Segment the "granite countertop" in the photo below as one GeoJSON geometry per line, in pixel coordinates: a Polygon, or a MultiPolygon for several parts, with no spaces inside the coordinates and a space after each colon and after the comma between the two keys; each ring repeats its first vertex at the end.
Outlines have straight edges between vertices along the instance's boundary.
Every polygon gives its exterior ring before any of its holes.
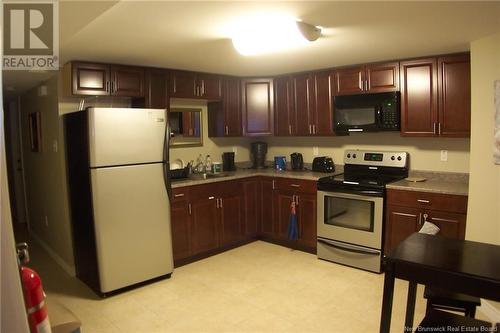
{"type": "Polygon", "coordinates": [[[454,173],[442,172],[444,173],[434,172],[428,172],[416,171],[414,172],[410,172],[410,177],[423,177],[427,179],[422,182],[411,182],[406,180],[402,180],[386,185],[388,189],[429,192],[445,194],[460,195],[468,196],[468,174],[454,173]]]}
{"type": "Polygon", "coordinates": [[[228,176],[203,179],[181,179],[172,181],[172,188],[197,185],[217,182],[226,181],[257,176],[277,177],[309,180],[316,181],[320,178],[333,175],[337,175],[343,173],[343,166],[336,166],[336,171],[333,173],[325,173],[313,172],[309,170],[297,171],[288,170],[284,171],[278,171],[272,168],[260,169],[247,169],[241,168],[233,172],[222,172],[228,176]]]}

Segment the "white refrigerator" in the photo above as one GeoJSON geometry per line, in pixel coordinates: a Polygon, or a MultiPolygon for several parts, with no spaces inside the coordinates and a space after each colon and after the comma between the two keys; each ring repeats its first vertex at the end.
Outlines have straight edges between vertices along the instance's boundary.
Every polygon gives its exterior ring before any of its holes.
{"type": "Polygon", "coordinates": [[[158,109],[112,108],[90,108],[67,115],[66,127],[68,170],[75,250],[75,260],[78,277],[103,296],[112,292],[157,278],[169,277],[173,270],[173,263],[171,239],[168,164],[168,122],[166,110],[158,109]],[[88,251],[94,252],[94,256],[89,255],[88,251]],[[79,239],[81,231],[83,238],[79,239]]]}

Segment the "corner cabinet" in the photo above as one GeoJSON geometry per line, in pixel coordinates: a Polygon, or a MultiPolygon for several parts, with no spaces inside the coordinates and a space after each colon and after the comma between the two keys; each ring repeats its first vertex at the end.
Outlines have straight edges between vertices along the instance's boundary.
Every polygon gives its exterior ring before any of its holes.
{"type": "Polygon", "coordinates": [[[470,83],[470,54],[459,54],[435,58],[420,59],[401,62],[400,66],[401,76],[401,136],[438,137],[470,137],[471,90],[470,83]]]}
{"type": "Polygon", "coordinates": [[[245,136],[271,136],[274,132],[274,108],[273,85],[273,80],[269,78],[263,78],[261,79],[245,79],[241,81],[242,103],[242,112],[243,134],[245,136]]]}
{"type": "Polygon", "coordinates": [[[467,204],[467,196],[442,194],[425,192],[399,190],[387,189],[387,203],[385,221],[384,253],[387,253],[402,241],[413,233],[419,231],[426,220],[438,226],[440,229],[439,235],[452,238],[460,239],[464,239],[465,235],[467,204]]]}
{"type": "Polygon", "coordinates": [[[144,97],[145,93],[145,76],[144,69],[139,67],[120,65],[112,65],[95,63],[81,62],[76,61],[65,64],[63,71],[65,92],[68,95],[116,96],[127,97],[144,97]]]}

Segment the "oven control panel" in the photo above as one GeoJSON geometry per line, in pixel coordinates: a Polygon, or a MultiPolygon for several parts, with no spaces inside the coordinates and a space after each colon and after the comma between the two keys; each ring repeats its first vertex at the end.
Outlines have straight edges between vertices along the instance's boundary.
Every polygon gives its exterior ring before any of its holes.
{"type": "Polygon", "coordinates": [[[396,167],[408,167],[409,157],[408,152],[382,151],[376,151],[354,150],[346,150],[344,153],[344,164],[363,165],[373,166],[396,167]]]}

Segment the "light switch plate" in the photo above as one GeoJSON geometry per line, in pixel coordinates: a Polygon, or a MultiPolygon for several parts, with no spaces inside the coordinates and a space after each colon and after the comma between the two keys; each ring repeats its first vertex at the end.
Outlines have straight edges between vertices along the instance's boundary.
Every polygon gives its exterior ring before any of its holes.
{"type": "Polygon", "coordinates": [[[313,147],[313,156],[318,156],[319,154],[319,148],[317,147],[313,147]]]}
{"type": "Polygon", "coordinates": [[[443,161],[447,161],[448,159],[448,151],[446,150],[441,150],[440,156],[440,160],[443,161]]]}

